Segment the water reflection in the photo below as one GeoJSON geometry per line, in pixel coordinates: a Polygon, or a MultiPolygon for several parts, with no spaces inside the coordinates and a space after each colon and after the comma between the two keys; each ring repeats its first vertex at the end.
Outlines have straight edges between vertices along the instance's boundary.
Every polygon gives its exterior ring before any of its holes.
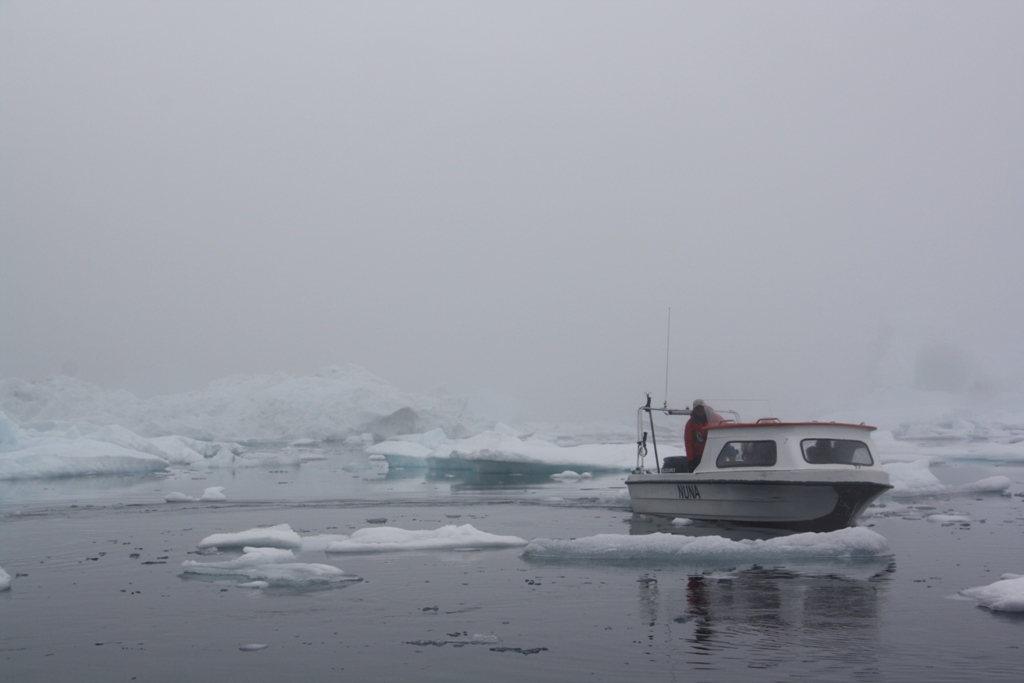
{"type": "Polygon", "coordinates": [[[733,650],[745,668],[768,668],[808,661],[855,670],[866,678],[878,673],[880,610],[893,565],[866,581],[833,576],[808,576],[787,570],[756,568],[724,573],[706,573],[675,577],[667,572],[642,574],[638,580],[641,617],[649,628],[651,641],[666,638],[670,643],[685,643],[684,651],[689,663],[725,668],[723,654],[733,650]]]}

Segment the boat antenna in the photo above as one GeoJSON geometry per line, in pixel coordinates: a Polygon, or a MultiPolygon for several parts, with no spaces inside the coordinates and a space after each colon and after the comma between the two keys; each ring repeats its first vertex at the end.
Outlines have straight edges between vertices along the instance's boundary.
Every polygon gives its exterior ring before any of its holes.
{"type": "Polygon", "coordinates": [[[666,364],[665,381],[664,408],[667,408],[669,372],[670,343],[671,321],[671,306],[668,309],[667,333],[666,348],[666,364]]]}

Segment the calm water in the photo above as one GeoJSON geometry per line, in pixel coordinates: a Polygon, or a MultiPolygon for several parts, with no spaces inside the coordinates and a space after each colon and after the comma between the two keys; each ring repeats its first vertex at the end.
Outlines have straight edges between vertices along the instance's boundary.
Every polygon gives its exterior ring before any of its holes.
{"type": "MultiPolygon", "coordinates": [[[[181,578],[180,567],[204,535],[286,522],[303,534],[352,532],[378,517],[405,529],[468,523],[490,533],[566,539],[602,533],[648,533],[657,527],[633,517],[621,499],[622,475],[566,484],[521,479],[468,481],[409,472],[386,476],[365,467],[361,454],[338,451],[325,460],[291,468],[264,468],[159,477],[0,483],[0,564],[15,578],[11,591],[0,594],[0,679],[7,681],[567,681],[896,680],[900,681],[1019,680],[1024,666],[1024,619],[989,612],[955,596],[958,589],[995,582],[1003,572],[1024,573],[1024,505],[1021,497],[965,496],[900,499],[863,521],[890,540],[893,560],[860,566],[832,565],[831,574],[784,567],[705,567],[528,562],[515,550],[467,552],[421,552],[352,556],[303,553],[300,561],[327,562],[366,579],[346,587],[304,592],[238,589],[233,582],[181,578]],[[162,497],[171,490],[197,495],[214,484],[226,486],[227,504],[165,504],[162,497]],[[971,523],[943,525],[924,518],[943,511],[968,514],[971,523]],[[269,645],[251,653],[238,648],[248,642],[269,645]]],[[[1020,486],[1024,473],[1019,467],[948,465],[934,470],[948,484],[1004,473],[1020,486]]],[[[683,527],[685,533],[727,533],[719,529],[683,527]]]]}

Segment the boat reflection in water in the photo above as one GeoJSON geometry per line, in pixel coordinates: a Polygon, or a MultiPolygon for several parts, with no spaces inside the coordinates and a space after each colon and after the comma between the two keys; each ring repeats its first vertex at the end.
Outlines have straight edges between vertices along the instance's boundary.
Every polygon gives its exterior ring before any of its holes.
{"type": "MultiPolygon", "coordinates": [[[[707,569],[659,566],[644,570],[637,579],[640,615],[647,627],[649,641],[673,641],[687,644],[672,657],[678,663],[681,658],[694,667],[721,672],[735,670],[736,676],[749,676],[749,669],[769,669],[776,677],[787,672],[828,676],[830,671],[844,679],[863,678],[876,681],[880,676],[880,605],[888,592],[896,563],[887,558],[874,563],[813,567],[759,566],[707,569]]],[[[718,535],[737,540],[786,535],[768,530],[696,524],[671,531],[683,535],[718,535]]],[[[634,522],[632,533],[650,533],[651,521],[640,518],[634,522]]]]}

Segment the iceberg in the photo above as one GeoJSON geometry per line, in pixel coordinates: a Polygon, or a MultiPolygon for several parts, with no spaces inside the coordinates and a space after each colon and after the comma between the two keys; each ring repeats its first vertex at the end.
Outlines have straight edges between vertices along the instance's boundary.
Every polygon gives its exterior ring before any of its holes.
{"type": "Polygon", "coordinates": [[[0,409],[24,428],[48,431],[76,427],[88,434],[113,424],[145,437],[177,435],[208,441],[282,441],[338,439],[374,433],[379,440],[394,435],[443,427],[454,434],[474,424],[465,398],[442,395],[422,395],[402,391],[356,365],[326,367],[310,375],[297,377],[283,373],[235,376],[217,380],[199,391],[142,399],[123,391],[110,391],[74,378],[61,376],[36,382],[14,379],[0,379],[0,409]]]}
{"type": "Polygon", "coordinates": [[[825,533],[803,533],[761,540],[732,540],[717,536],[689,536],[665,533],[638,535],[605,534],[571,540],[533,539],[523,550],[523,557],[530,559],[567,561],[644,562],[675,562],[701,566],[721,566],[725,564],[751,564],[870,559],[890,556],[888,541],[878,533],[864,527],[852,527],[825,533]]]}
{"type": "Polygon", "coordinates": [[[930,459],[921,459],[908,462],[892,462],[882,465],[889,475],[893,486],[892,495],[898,497],[951,494],[994,493],[1005,493],[1012,485],[1012,481],[1006,476],[998,475],[961,485],[945,485],[930,471],[930,459]]]}
{"type": "Polygon", "coordinates": [[[7,452],[0,452],[0,480],[9,480],[96,475],[118,475],[159,472],[168,469],[168,461],[158,456],[133,450],[107,442],[81,438],[76,439],[57,437],[21,439],[25,447],[7,452]]]}
{"type": "MultiPolygon", "coordinates": [[[[397,436],[364,449],[368,454],[385,456],[391,466],[408,467],[427,467],[434,470],[473,470],[487,472],[541,470],[554,474],[572,469],[595,471],[628,471],[634,467],[636,458],[635,443],[558,445],[534,436],[523,438],[510,434],[507,428],[501,431],[491,430],[463,439],[447,439],[436,433],[397,436]]],[[[658,449],[662,456],[678,455],[683,452],[680,447],[667,445],[658,449]]]]}
{"type": "Polygon", "coordinates": [[[1024,612],[1024,576],[1013,574],[1004,574],[1000,580],[988,585],[961,590],[960,595],[977,600],[980,605],[994,611],[1015,612],[1024,612]]]}
{"type": "Polygon", "coordinates": [[[11,583],[11,576],[0,566],[0,592],[5,591],[10,589],[11,583]]]}

